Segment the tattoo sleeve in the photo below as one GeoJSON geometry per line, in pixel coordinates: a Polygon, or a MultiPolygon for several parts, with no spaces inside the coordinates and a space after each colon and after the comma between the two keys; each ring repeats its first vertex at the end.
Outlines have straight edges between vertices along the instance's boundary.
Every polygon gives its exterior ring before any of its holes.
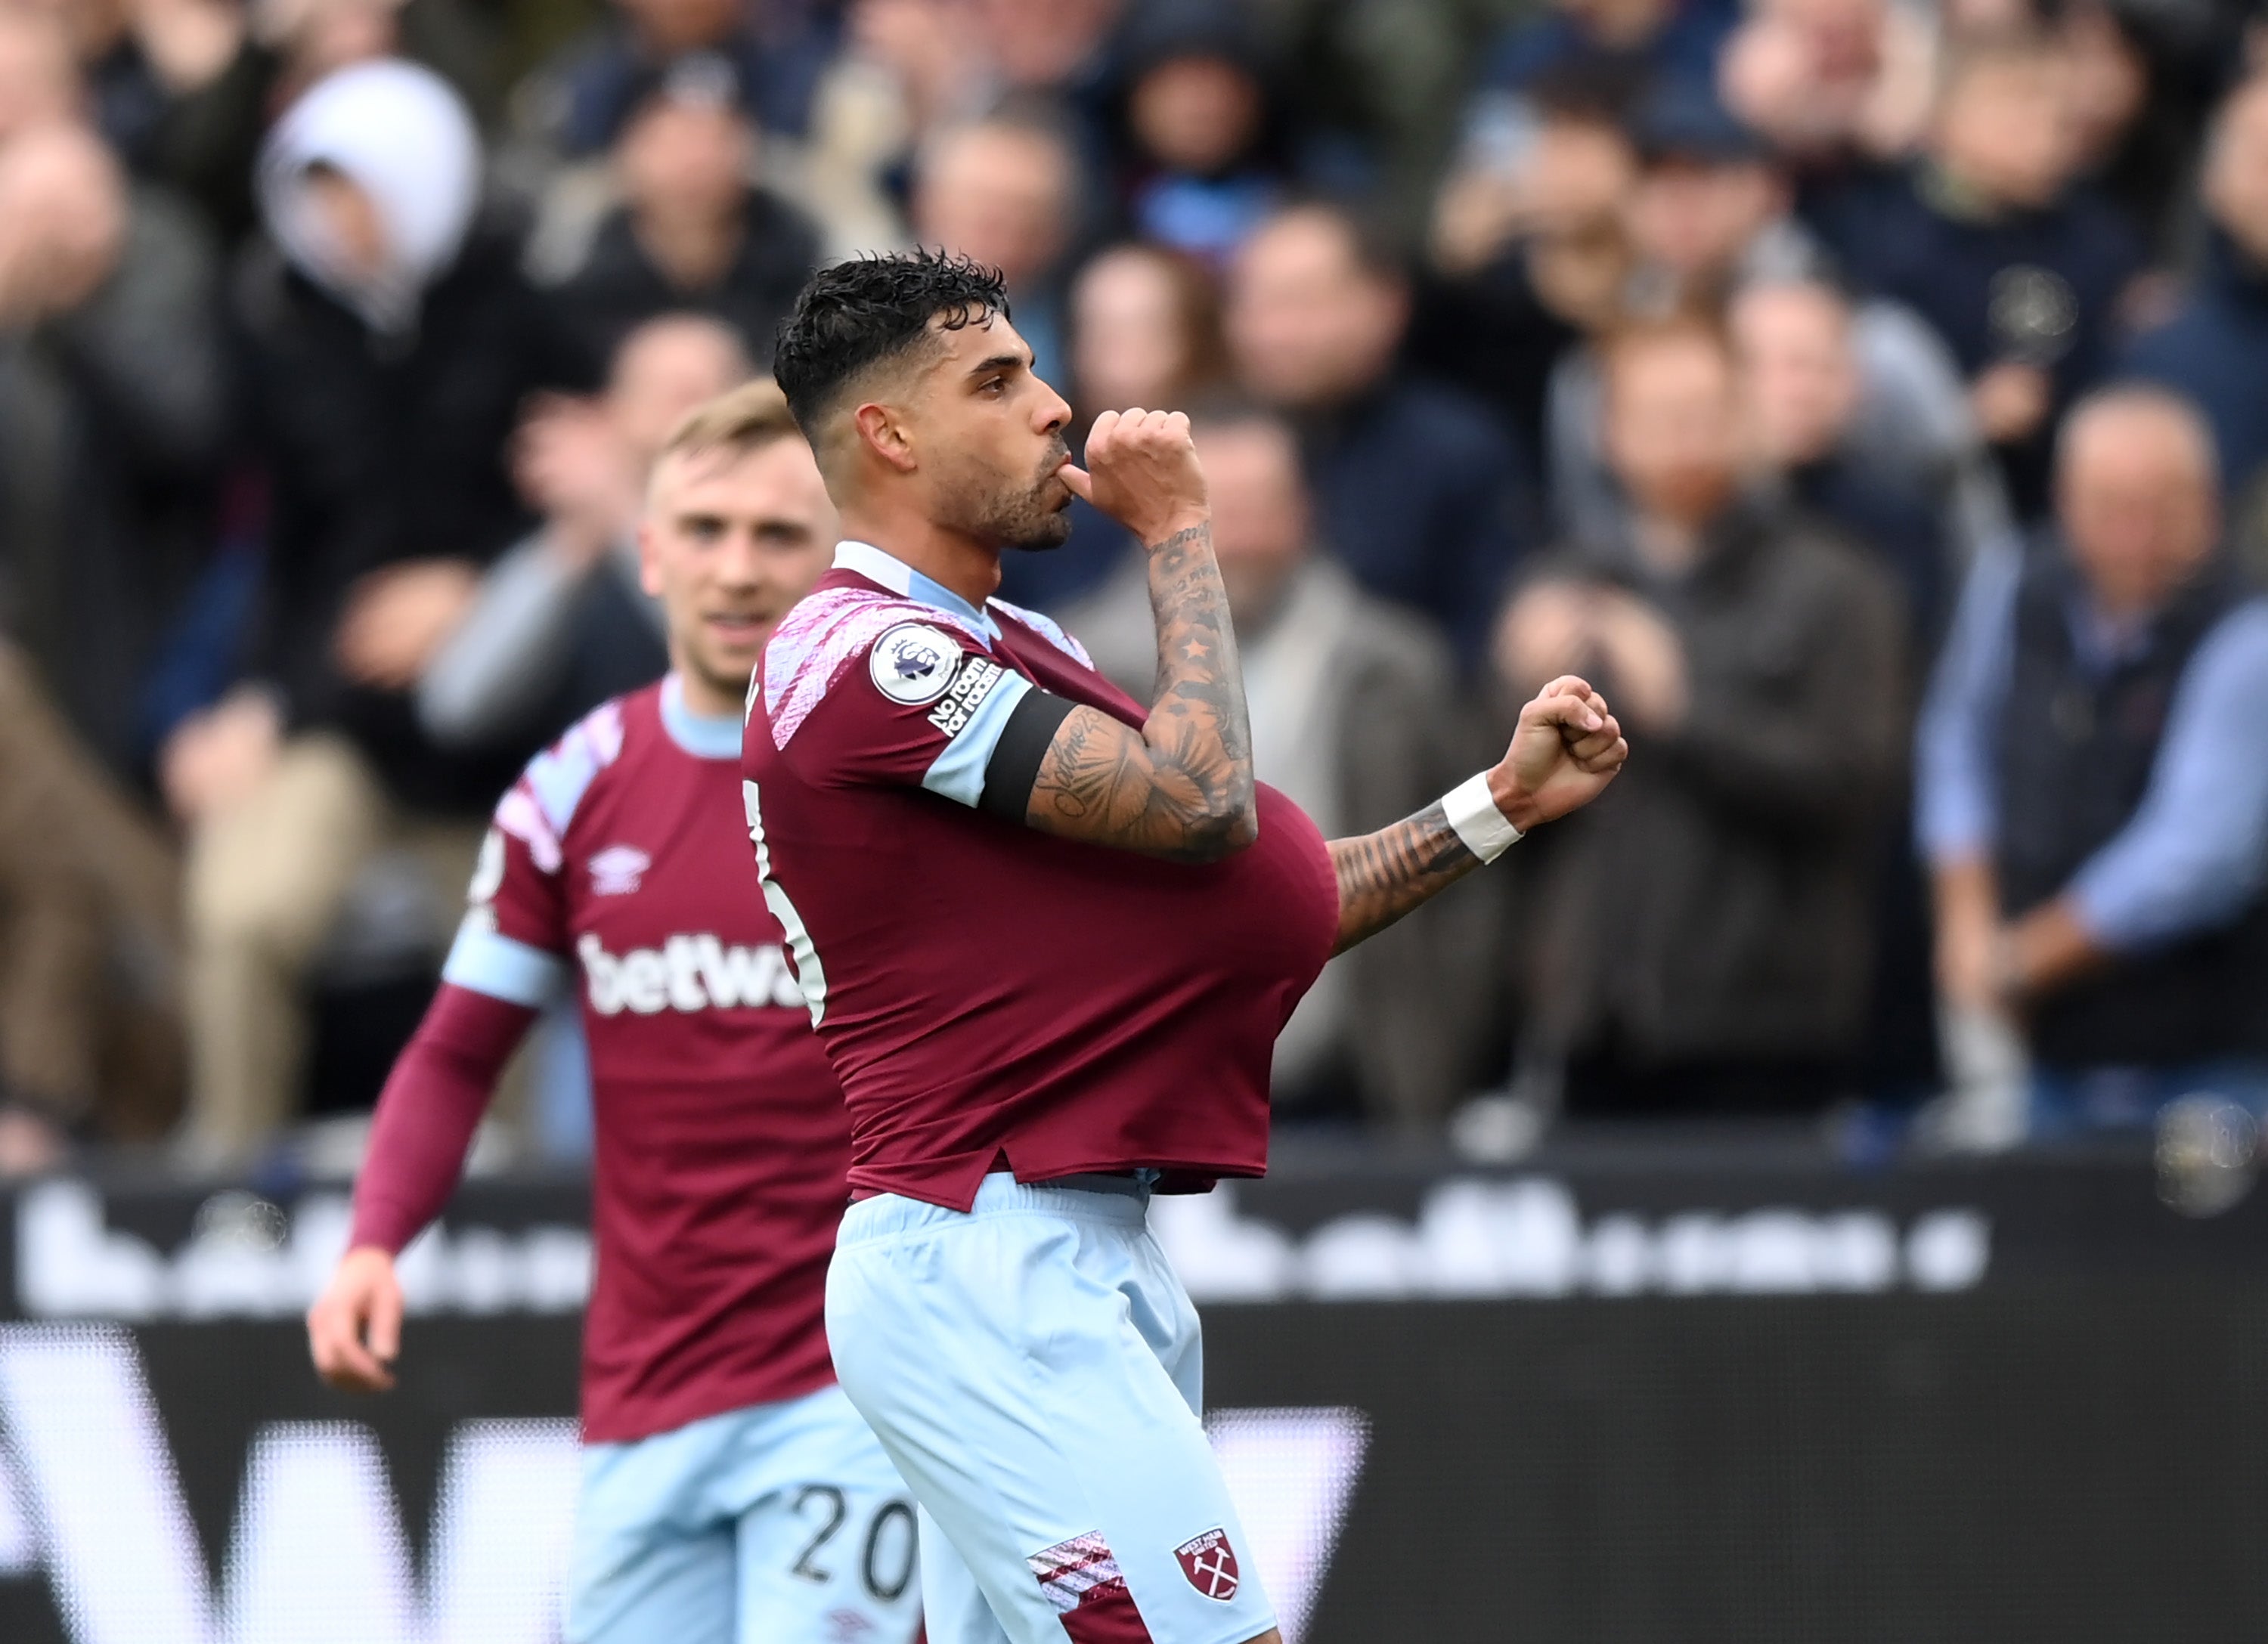
{"type": "Polygon", "coordinates": [[[1480,860],[1454,830],[1439,802],[1416,814],[1372,834],[1331,841],[1329,847],[1338,885],[1340,906],[1339,931],[1333,953],[1343,952],[1391,924],[1482,864],[1480,860]]]}
{"type": "Polygon", "coordinates": [[[1257,825],[1247,708],[1234,637],[1207,525],[1178,532],[1147,549],[1150,590],[1158,636],[1158,691],[1149,718],[1138,732],[1109,716],[1081,705],[1069,712],[1050,741],[1028,799],[1026,821],[1045,832],[1176,860],[1210,862],[1241,849],[1256,837],[1257,825]]]}

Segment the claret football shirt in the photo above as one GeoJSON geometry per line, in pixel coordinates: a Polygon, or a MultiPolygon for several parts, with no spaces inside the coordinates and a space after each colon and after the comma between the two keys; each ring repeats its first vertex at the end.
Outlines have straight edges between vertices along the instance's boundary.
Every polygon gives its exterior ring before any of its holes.
{"type": "Polygon", "coordinates": [[[839,1093],[747,855],[737,790],[740,724],[688,713],[674,678],[596,709],[530,766],[497,807],[467,918],[444,971],[449,983],[533,1007],[571,987],[579,993],[593,1076],[595,1274],[585,1326],[584,1426],[592,1442],[633,1439],[746,1405],[799,1397],[833,1381],[823,1321],[824,1276],[845,1200],[849,1127],[839,1093]]]}
{"type": "Polygon", "coordinates": [[[779,625],[752,685],[742,746],[746,818],[768,900],[785,931],[801,987],[851,1112],[851,1185],[968,1209],[984,1173],[1005,1166],[1027,1182],[1089,1171],[1158,1169],[1163,1191],[1201,1191],[1221,1177],[1260,1175],[1267,1163],[1269,1069],[1275,1036],[1327,958],[1338,923],[1336,883],[1321,834],[1288,799],[1263,787],[1258,841],[1222,862],[1193,866],[1052,837],[980,808],[988,766],[1019,701],[1037,688],[1140,726],[1147,712],[1095,672],[1082,649],[1048,618],[994,600],[978,608],[870,544],[847,542],[827,576],[779,625]]]}

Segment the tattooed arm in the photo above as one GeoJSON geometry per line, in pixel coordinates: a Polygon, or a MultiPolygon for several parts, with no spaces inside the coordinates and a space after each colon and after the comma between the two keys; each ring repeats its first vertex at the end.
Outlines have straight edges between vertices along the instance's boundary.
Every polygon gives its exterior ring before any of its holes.
{"type": "MultiPolygon", "coordinates": [[[[1570,676],[1554,681],[1524,708],[1506,758],[1485,775],[1489,795],[1501,816],[1523,833],[1586,804],[1606,788],[1628,756],[1628,747],[1605,701],[1586,682],[1570,676]]],[[[1453,826],[1443,802],[1372,834],[1331,841],[1329,850],[1339,888],[1341,923],[1334,952],[1344,951],[1384,928],[1482,864],[1482,859],[1453,826]]]]}
{"type": "Polygon", "coordinates": [[[1374,833],[1331,841],[1329,848],[1340,892],[1340,925],[1334,952],[1344,950],[1388,926],[1483,863],[1452,828],[1442,804],[1438,801],[1420,811],[1374,833]]]}
{"type": "Polygon", "coordinates": [[[1100,416],[1086,446],[1090,472],[1066,466],[1065,482],[1137,532],[1145,545],[1159,648],[1158,693],[1149,717],[1138,732],[1108,715],[1079,705],[1064,714],[1041,758],[1024,814],[1028,825],[1044,832],[1176,860],[1211,862],[1242,848],[1257,836],[1257,820],[1244,688],[1225,593],[1213,554],[1204,481],[1182,415],[1136,411],[1100,416]]]}

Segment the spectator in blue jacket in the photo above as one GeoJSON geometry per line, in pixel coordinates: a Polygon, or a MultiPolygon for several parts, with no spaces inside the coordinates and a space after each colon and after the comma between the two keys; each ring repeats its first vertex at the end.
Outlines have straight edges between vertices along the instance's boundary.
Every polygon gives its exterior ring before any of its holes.
{"type": "Polygon", "coordinates": [[[2104,373],[2117,304],[2139,262],[2139,248],[2127,222],[2101,197],[2072,183],[2077,164],[2067,62],[2051,42],[2027,38],[1962,48],[1948,75],[1923,161],[1896,180],[1859,188],[1820,215],[1823,228],[1856,281],[1910,305],[1936,327],[1969,378],[1976,422],[1999,454],[2019,515],[2034,517],[2045,508],[2051,436],[2058,414],[2104,373]]]}
{"type": "Polygon", "coordinates": [[[766,132],[799,139],[810,125],[814,98],[835,45],[828,31],[796,6],[766,6],[760,10],[736,0],[613,0],[611,18],[595,26],[534,77],[521,105],[535,114],[538,140],[566,158],[585,158],[608,149],[659,74],[691,57],[718,60],[735,77],[766,132]]]}
{"type": "Polygon", "coordinates": [[[1450,389],[1395,374],[1395,363],[1409,319],[1409,293],[1399,267],[1346,212],[1329,205],[1304,204],[1279,212],[1250,236],[1233,267],[1227,291],[1227,334],[1233,364],[1244,389],[1292,417],[1300,431],[1322,539],[1370,591],[1425,613],[1444,626],[1468,664],[1477,657],[1528,530],[1529,485],[1509,434],[1483,407],[1450,389]]]}
{"type": "Polygon", "coordinates": [[[2133,341],[2124,361],[2127,373],[2164,384],[2195,400],[2212,426],[2220,456],[2223,489],[2235,498],[2256,482],[2268,451],[2268,79],[2254,78],[2239,86],[2223,104],[2209,141],[2200,187],[2213,231],[2202,267],[2175,314],[2133,341]]]}
{"type": "Polygon", "coordinates": [[[2153,386],[2105,389],[2072,412],[2058,449],[2056,525],[2026,554],[1990,555],[1974,568],[1926,710],[1918,745],[1918,828],[1936,882],[1939,988],[1949,1014],[2019,1024],[2034,1062],[2029,1116],[2034,1130],[2146,1120],[2167,1099],[2200,1089],[2268,1105],[2268,603],[2242,586],[2220,552],[2219,483],[2209,428],[2190,403],[2153,386]]]}
{"type": "Polygon", "coordinates": [[[1650,84],[1669,82],[1705,89],[1714,79],[1718,54],[1739,18],[1740,8],[1723,0],[1557,0],[1556,4],[1507,27],[1491,48],[1482,71],[1481,86],[1469,115],[1469,140],[1488,142],[1491,125],[1517,116],[1539,83],[1575,72],[1607,84],[1619,82],[1633,93],[1650,84]]]}

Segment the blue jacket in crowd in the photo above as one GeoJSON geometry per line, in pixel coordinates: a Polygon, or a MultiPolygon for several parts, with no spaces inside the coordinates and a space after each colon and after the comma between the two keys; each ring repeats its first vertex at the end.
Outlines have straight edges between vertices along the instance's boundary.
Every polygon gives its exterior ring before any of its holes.
{"type": "Polygon", "coordinates": [[[1529,479],[1513,439],[1484,407],[1451,389],[1420,381],[1391,379],[1344,408],[1302,422],[1301,437],[1319,535],[1369,591],[1425,613],[1442,626],[1468,666],[1478,661],[1515,561],[1529,539],[1533,510],[1529,479]]]}
{"type": "Polygon", "coordinates": [[[2216,441],[2225,490],[2232,495],[2241,493],[2268,458],[2268,275],[2224,237],[2216,233],[2203,269],[2174,317],[2133,341],[2122,361],[2124,373],[2163,384],[2195,400],[2210,423],[2216,441]]]}

